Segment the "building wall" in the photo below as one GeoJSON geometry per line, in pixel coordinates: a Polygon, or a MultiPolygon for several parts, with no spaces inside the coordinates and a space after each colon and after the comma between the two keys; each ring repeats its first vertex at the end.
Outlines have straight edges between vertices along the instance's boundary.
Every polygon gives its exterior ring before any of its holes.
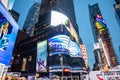
{"type": "MultiPolygon", "coordinates": [[[[40,17],[39,17],[39,20],[38,23],[35,25],[35,29],[34,29],[34,35],[29,38],[28,38],[26,40],[21,41],[18,44],[17,52],[16,53],[20,53],[21,56],[21,63],[22,63],[22,59],[25,58],[26,55],[28,58],[29,54],[34,54],[34,55],[37,55],[37,42],[41,42],[45,40],[51,39],[49,39],[58,35],[64,35],[64,36],[68,36],[69,38],[70,39],[69,42],[74,43],[75,45],[71,46],[72,47],[75,46],[73,49],[76,48],[77,45],[78,49],[80,49],[79,45],[78,40],[76,41],[76,37],[78,38],[78,36],[75,36],[75,35],[78,35],[78,32],[76,32],[76,29],[74,29],[76,27],[73,24],[77,22],[74,21],[74,19],[72,20],[72,17],[71,20],[69,18],[68,16],[70,16],[69,13],[68,14],[61,14],[68,17],[67,19],[69,20],[67,20],[68,21],[66,24],[60,24],[56,26],[52,26],[52,25],[50,25],[50,20],[51,20],[51,10],[50,11],[49,10],[47,11],[47,9],[46,8],[48,8],[48,5],[47,5],[48,3],[44,3],[44,2],[42,2],[43,7],[46,7],[43,10],[45,9],[45,11],[43,11],[43,13],[40,12],[40,17]],[[74,23],[73,22],[71,22],[71,20],[74,21],[74,23]],[[73,33],[76,33],[73,35],[73,33]],[[67,29],[66,27],[68,27],[67,29]],[[32,53],[33,51],[34,53],[32,53]],[[46,6],[45,6],[46,5],[46,6]],[[47,6],[47,7],[46,6],[47,6]],[[68,29],[69,28],[69,29],[68,29]],[[71,40],[71,41],[70,40],[71,40]]],[[[75,64],[81,61],[81,63],[78,64],[79,70],[85,68],[85,65],[83,64],[84,63],[84,60],[83,60],[82,56],[77,56],[79,58],[76,61],[74,61],[74,59],[72,59],[74,62],[77,62],[75,64]]],[[[35,60],[33,62],[34,65],[31,65],[31,66],[34,66],[34,71],[33,72],[35,72],[36,70],[35,70],[35,67],[36,65],[35,65],[36,63],[35,60]]],[[[50,51],[49,51],[49,45],[47,46],[48,50],[47,50],[47,55],[49,55],[50,54],[50,51]]],[[[74,66],[74,69],[76,69],[75,67],[78,67],[74,65],[71,62],[72,66],[74,66]]],[[[22,71],[22,72],[25,72],[28,73],[29,71],[26,70],[26,71],[22,71]]],[[[65,60],[62,61],[69,61],[69,60],[66,60],[67,58],[64,58],[65,60]]],[[[52,0],[44,0],[44,1],[52,1],[52,0]]],[[[63,54],[64,55],[64,52],[61,52],[61,54],[63,54]]],[[[67,54],[67,56],[70,56],[70,54],[67,54]]],[[[50,61],[49,59],[48,63],[53,61],[50,61]]],[[[67,4],[67,2],[64,2],[65,4],[67,4]]],[[[48,64],[47,69],[48,69],[49,64],[48,64]]],[[[48,57],[48,60],[50,56],[47,56],[48,57]]],[[[59,5],[57,9],[59,9],[59,5]]],[[[71,7],[70,5],[67,6],[71,7]]],[[[49,6],[51,2],[49,3],[49,6]]],[[[65,10],[64,12],[67,11],[65,10]]],[[[75,15],[73,14],[74,17],[75,15]]],[[[77,50],[75,49],[76,52],[77,50]]],[[[53,4],[52,6],[54,6],[53,4]]],[[[72,57],[70,57],[71,59],[72,57]]],[[[21,66],[23,65],[21,64],[21,66]]],[[[72,4],[71,2],[70,3],[72,4]]],[[[58,51],[59,54],[59,51],[58,51]]],[[[58,55],[55,55],[58,56],[58,55]]],[[[57,65],[54,65],[57,66],[57,65]]],[[[57,46],[57,47],[59,47],[57,46]]],[[[60,50],[58,49],[58,50],[60,50]]],[[[81,54],[79,53],[79,54],[81,54]]],[[[66,64],[64,66],[66,65],[66,64]]],[[[57,6],[56,6],[57,7],[57,6]]],[[[72,8],[73,8],[73,7],[72,8]]],[[[42,9],[42,8],[41,8],[42,9]]],[[[63,9],[64,10],[64,9],[63,9]]],[[[67,13],[67,12],[66,12],[67,13]]],[[[71,14],[71,13],[70,13],[71,14]]],[[[70,44],[71,45],[71,44],[70,44]]],[[[56,49],[56,48],[55,48],[56,49]]],[[[69,49],[70,50],[70,49],[69,49]]],[[[78,54],[78,53],[77,53],[78,54]]],[[[35,57],[36,58],[36,57],[35,57]]],[[[27,59],[28,60],[28,59],[27,59]]],[[[67,65],[68,65],[68,64],[67,65]]],[[[60,66],[61,67],[61,66],[60,66]]]]}
{"type": "Polygon", "coordinates": [[[28,14],[24,23],[23,29],[24,29],[26,33],[30,36],[33,36],[34,32],[34,29],[35,25],[38,21],[40,9],[40,3],[35,2],[29,10],[28,14]]]}
{"type": "MultiPolygon", "coordinates": [[[[41,8],[40,11],[40,15],[45,14],[51,11],[52,10],[54,10],[60,12],[64,14],[68,17],[69,17],[69,18],[71,21],[74,27],[77,32],[78,33],[78,27],[76,23],[76,19],[74,9],[73,0],[65,1],[67,0],[60,0],[62,1],[58,0],[42,0],[41,8]]],[[[40,18],[39,17],[39,19],[40,19],[40,18]]],[[[80,34],[78,34],[78,35],[79,35],[80,34]]]]}
{"type": "Polygon", "coordinates": [[[80,44],[80,47],[82,51],[81,50],[83,58],[85,62],[86,67],[88,70],[89,72],[89,68],[90,66],[89,65],[87,53],[86,46],[82,44],[81,46],[80,44]]]}

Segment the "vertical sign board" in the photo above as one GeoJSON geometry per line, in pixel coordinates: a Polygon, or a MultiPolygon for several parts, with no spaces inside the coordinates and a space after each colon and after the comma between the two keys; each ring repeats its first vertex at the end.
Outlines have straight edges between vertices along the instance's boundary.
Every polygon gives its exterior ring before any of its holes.
{"type": "Polygon", "coordinates": [[[18,26],[16,22],[15,21],[7,10],[8,9],[4,9],[6,8],[1,4],[3,3],[0,3],[0,63],[5,64],[5,66],[9,66],[10,61],[14,46],[18,30],[18,26]]]}
{"type": "Polygon", "coordinates": [[[46,72],[47,71],[46,67],[47,61],[47,41],[41,41],[43,42],[38,42],[37,45],[37,53],[36,66],[36,72],[46,72]]]}

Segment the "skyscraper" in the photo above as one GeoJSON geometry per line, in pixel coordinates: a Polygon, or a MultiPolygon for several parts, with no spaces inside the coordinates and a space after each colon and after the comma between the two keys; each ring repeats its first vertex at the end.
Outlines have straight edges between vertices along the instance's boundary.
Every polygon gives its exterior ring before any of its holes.
{"type": "Polygon", "coordinates": [[[91,26],[94,37],[94,43],[95,41],[94,48],[94,53],[96,58],[94,58],[99,60],[96,60],[96,67],[99,67],[96,69],[100,69],[102,65],[103,66],[104,66],[106,65],[112,68],[113,67],[115,67],[118,63],[117,64],[117,59],[113,48],[110,36],[109,31],[105,22],[103,18],[99,8],[98,5],[99,4],[93,4],[95,5],[90,6],[92,5],[89,5],[89,9],[90,19],[91,26]]]}
{"type": "Polygon", "coordinates": [[[15,11],[11,9],[10,11],[9,9],[9,11],[15,20],[17,23],[20,15],[20,14],[15,11]]]}
{"type": "Polygon", "coordinates": [[[25,30],[25,31],[29,36],[33,36],[34,32],[33,34],[34,30],[34,28],[35,24],[39,21],[38,20],[40,9],[40,3],[35,2],[31,7],[29,10],[28,14],[25,21],[23,26],[23,30],[25,30]]]}
{"type": "MultiPolygon", "coordinates": [[[[78,71],[84,68],[85,68],[85,66],[84,61],[82,57],[80,57],[81,55],[81,51],[79,46],[79,42],[80,40],[78,36],[79,36],[78,31],[78,27],[76,21],[74,10],[73,0],[70,0],[69,2],[65,0],[42,0],[41,5],[40,12],[40,16],[38,22],[35,27],[34,35],[41,35],[39,34],[44,33],[43,37],[48,36],[48,42],[48,57],[49,61],[48,62],[49,68],[49,72],[53,74],[59,74],[61,76],[62,76],[61,72],[62,70],[65,74],[64,69],[68,68],[69,72],[67,76],[71,75],[70,74],[70,72],[74,74],[74,72],[76,73],[78,71]],[[65,66],[66,64],[66,68],[65,66]],[[56,70],[60,70],[58,71],[56,70]],[[57,71],[57,73],[55,72],[57,71]]],[[[79,75],[81,74],[77,74],[77,76],[79,75]]],[[[39,70],[36,71],[40,72],[39,70]]],[[[42,38],[42,35],[41,36],[42,38]]],[[[42,45],[42,42],[41,43],[42,45]]]]}
{"type": "Polygon", "coordinates": [[[116,19],[120,27],[120,2],[118,0],[118,3],[117,1],[115,5],[114,3],[115,15],[116,19]]]}
{"type": "MultiPolygon", "coordinates": [[[[116,19],[119,25],[120,28],[120,0],[115,0],[116,3],[114,4],[115,14],[116,19]]],[[[118,59],[119,63],[120,65],[120,61],[118,59]]],[[[119,47],[120,49],[120,46],[119,47]]]]}
{"type": "Polygon", "coordinates": [[[116,4],[120,4],[120,0],[115,0],[116,4]]]}
{"type": "MultiPolygon", "coordinates": [[[[69,18],[74,26],[74,27],[78,34],[78,27],[76,23],[76,20],[74,10],[73,0],[68,1],[64,0],[65,1],[55,0],[42,0],[41,3],[40,14],[40,19],[41,18],[41,16],[42,16],[46,14],[51,12],[49,11],[53,11],[52,10],[60,12],[64,14],[68,17],[69,17],[69,18]]],[[[39,23],[40,21],[41,19],[40,20],[39,18],[39,23]]]]}
{"type": "Polygon", "coordinates": [[[65,0],[42,0],[41,4],[40,13],[39,19],[37,24],[35,25],[34,34],[32,37],[26,39],[26,40],[18,42],[18,46],[17,50],[20,54],[21,58],[21,64],[22,62],[21,68],[22,66],[21,72],[27,72],[25,73],[31,72],[36,73],[36,72],[41,74],[39,75],[45,75],[46,73],[50,73],[50,77],[52,75],[66,76],[66,78],[68,78],[67,76],[73,75],[75,78],[77,74],[77,77],[79,77],[81,71],[86,72],[85,64],[82,56],[80,47],[80,43],[82,43],[78,33],[78,28],[75,17],[74,11],[73,0],[71,0],[68,2],[65,0]],[[32,65],[33,69],[31,71],[30,68],[32,65]],[[32,60],[28,61],[30,59],[29,58],[32,60]],[[35,66],[36,67],[36,71],[35,68],[35,66]],[[29,62],[28,64],[27,61],[29,62]],[[36,58],[36,62],[35,60],[36,58]],[[25,61],[25,65],[24,63],[25,61]]]}

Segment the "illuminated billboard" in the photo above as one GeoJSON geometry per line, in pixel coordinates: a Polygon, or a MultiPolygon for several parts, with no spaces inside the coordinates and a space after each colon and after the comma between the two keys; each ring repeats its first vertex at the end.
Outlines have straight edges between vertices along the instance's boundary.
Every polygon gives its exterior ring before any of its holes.
{"type": "Polygon", "coordinates": [[[46,72],[47,71],[46,67],[47,61],[47,41],[41,41],[43,42],[38,42],[37,45],[37,53],[36,66],[36,71],[39,72],[46,72]]]}
{"type": "Polygon", "coordinates": [[[76,40],[77,43],[79,39],[78,40],[78,36],[76,30],[75,31],[74,27],[71,22],[69,18],[65,15],[64,14],[57,11],[51,11],[51,26],[54,26],[55,27],[59,25],[64,25],[66,29],[70,32],[71,36],[76,40]]]}
{"type": "Polygon", "coordinates": [[[102,19],[102,16],[98,15],[96,17],[96,22],[95,22],[97,30],[98,30],[101,35],[103,31],[106,30],[106,25],[104,19],[102,19]]]}
{"type": "Polygon", "coordinates": [[[81,56],[81,51],[79,45],[75,42],[71,41],[69,37],[65,35],[58,35],[53,37],[49,39],[48,38],[49,50],[49,51],[51,55],[58,54],[68,54],[72,56],[81,56]]]}
{"type": "Polygon", "coordinates": [[[81,50],[77,43],[72,41],[70,41],[69,47],[70,55],[73,56],[81,56],[81,50]]]}
{"type": "Polygon", "coordinates": [[[9,64],[13,50],[17,34],[18,30],[18,26],[14,19],[12,17],[2,4],[0,2],[0,63],[5,64],[7,66],[9,66],[9,64]]]}
{"type": "Polygon", "coordinates": [[[49,46],[49,50],[52,55],[55,54],[61,53],[68,54],[69,54],[69,48],[68,50],[70,40],[68,36],[62,35],[58,35],[53,37],[49,39],[48,40],[49,46]]]}

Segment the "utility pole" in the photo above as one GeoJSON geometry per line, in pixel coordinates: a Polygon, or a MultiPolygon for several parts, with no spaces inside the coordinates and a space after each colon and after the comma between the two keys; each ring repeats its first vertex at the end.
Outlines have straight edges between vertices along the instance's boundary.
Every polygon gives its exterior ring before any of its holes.
{"type": "Polygon", "coordinates": [[[60,57],[60,62],[62,69],[62,75],[61,80],[63,80],[63,57],[60,53],[59,55],[60,57]]]}

